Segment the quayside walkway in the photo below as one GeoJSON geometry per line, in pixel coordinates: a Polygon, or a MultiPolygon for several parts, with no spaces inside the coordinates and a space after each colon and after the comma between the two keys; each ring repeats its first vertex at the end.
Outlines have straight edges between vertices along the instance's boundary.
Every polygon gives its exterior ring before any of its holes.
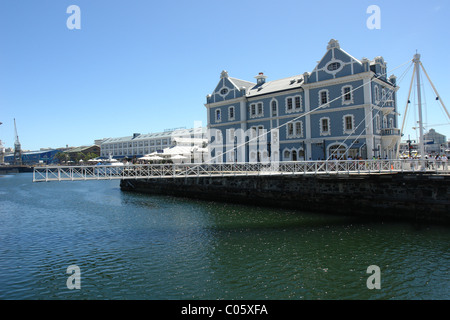
{"type": "Polygon", "coordinates": [[[115,165],[52,166],[35,167],[33,173],[33,182],[68,181],[127,179],[145,179],[192,178],[206,176],[214,177],[233,176],[284,175],[314,175],[335,174],[352,175],[394,173],[399,172],[450,174],[449,167],[446,162],[431,160],[407,160],[346,160],[282,162],[254,163],[189,164],[155,164],[115,165]]]}

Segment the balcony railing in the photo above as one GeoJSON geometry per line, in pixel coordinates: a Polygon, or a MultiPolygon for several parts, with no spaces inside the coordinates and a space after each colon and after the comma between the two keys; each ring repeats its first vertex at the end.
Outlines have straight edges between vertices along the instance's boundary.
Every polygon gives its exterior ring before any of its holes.
{"type": "Polygon", "coordinates": [[[381,132],[382,136],[400,136],[400,129],[396,128],[384,128],[380,130],[382,131],[381,132]]]}

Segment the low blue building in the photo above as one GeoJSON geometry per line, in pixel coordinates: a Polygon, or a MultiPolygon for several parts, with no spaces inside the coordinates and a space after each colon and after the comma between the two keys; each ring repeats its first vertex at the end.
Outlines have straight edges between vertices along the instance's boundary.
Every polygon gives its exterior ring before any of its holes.
{"type": "Polygon", "coordinates": [[[400,139],[398,124],[396,94],[397,89],[395,76],[387,77],[387,66],[382,56],[371,61],[365,58],[359,60],[344,51],[337,40],[332,39],[328,44],[326,52],[312,71],[277,80],[267,81],[267,76],[260,72],[256,77],[256,83],[230,77],[226,70],[221,73],[220,80],[212,94],[208,95],[206,103],[208,126],[211,137],[212,157],[224,162],[256,162],[267,158],[278,161],[314,160],[337,158],[343,159],[360,157],[364,159],[376,157],[394,158],[400,139]]]}
{"type": "MultiPolygon", "coordinates": [[[[22,155],[22,164],[26,165],[43,164],[55,164],[59,162],[55,157],[56,154],[63,151],[63,149],[50,149],[48,150],[35,151],[23,152],[22,155]]],[[[14,154],[9,155],[5,155],[4,159],[5,163],[14,164],[14,154]]]]}

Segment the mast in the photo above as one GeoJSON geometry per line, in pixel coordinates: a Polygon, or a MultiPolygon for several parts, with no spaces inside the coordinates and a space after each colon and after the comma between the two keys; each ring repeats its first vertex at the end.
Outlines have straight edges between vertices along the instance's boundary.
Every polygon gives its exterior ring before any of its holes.
{"type": "Polygon", "coordinates": [[[22,157],[21,146],[17,132],[15,117],[14,120],[15,135],[14,152],[14,164],[17,165],[22,165],[22,157]]]}
{"type": "MultiPolygon", "coordinates": [[[[419,149],[422,162],[424,159],[425,155],[424,146],[424,141],[423,126],[424,128],[422,117],[422,108],[421,93],[420,72],[420,54],[415,53],[413,61],[415,65],[416,76],[417,88],[418,103],[419,123],[419,149]]],[[[423,166],[423,161],[422,163],[423,166]]]]}
{"type": "Polygon", "coordinates": [[[402,137],[406,118],[406,114],[408,111],[408,106],[410,102],[410,98],[411,92],[413,85],[415,75],[416,79],[418,102],[419,121],[418,125],[420,137],[419,143],[419,150],[421,157],[421,164],[424,169],[424,159],[425,155],[424,142],[424,133],[423,135],[424,127],[422,115],[422,101],[421,88],[420,69],[421,67],[431,85],[436,95],[436,100],[439,101],[447,116],[450,120],[450,114],[448,110],[447,110],[443,101],[420,60],[421,56],[420,54],[416,53],[412,61],[414,63],[414,67],[410,86],[406,105],[405,110],[405,114],[403,120],[401,131],[402,137]]]}
{"type": "MultiPolygon", "coordinates": [[[[5,150],[1,140],[0,141],[0,165],[4,163],[4,158],[5,150]]],[[[3,122],[0,122],[0,126],[2,123],[3,122]]]]}

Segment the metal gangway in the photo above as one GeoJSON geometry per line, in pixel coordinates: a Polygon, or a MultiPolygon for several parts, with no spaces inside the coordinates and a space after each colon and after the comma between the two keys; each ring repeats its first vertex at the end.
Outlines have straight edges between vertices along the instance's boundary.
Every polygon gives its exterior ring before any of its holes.
{"type": "Polygon", "coordinates": [[[257,163],[232,163],[196,164],[192,163],[178,164],[142,164],[120,165],[92,165],[70,166],[51,166],[35,167],[33,173],[33,182],[102,180],[123,179],[157,179],[180,178],[238,176],[281,175],[329,175],[334,174],[351,175],[396,173],[400,172],[450,174],[449,166],[446,161],[430,160],[419,160],[403,159],[401,160],[338,160],[316,161],[279,162],[257,163]]]}

